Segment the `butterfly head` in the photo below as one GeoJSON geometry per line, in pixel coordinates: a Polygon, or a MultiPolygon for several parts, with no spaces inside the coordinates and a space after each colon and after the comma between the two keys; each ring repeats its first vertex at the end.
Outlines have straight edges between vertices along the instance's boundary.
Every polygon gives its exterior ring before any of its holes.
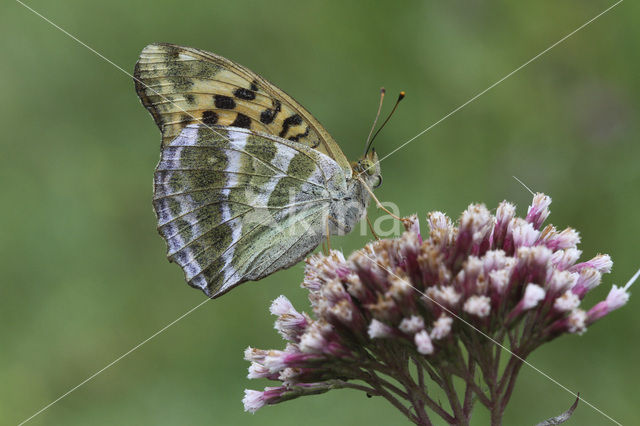
{"type": "Polygon", "coordinates": [[[370,188],[378,188],[382,183],[382,178],[378,156],[374,148],[372,149],[364,155],[361,159],[354,163],[352,165],[353,172],[366,182],[370,188]]]}

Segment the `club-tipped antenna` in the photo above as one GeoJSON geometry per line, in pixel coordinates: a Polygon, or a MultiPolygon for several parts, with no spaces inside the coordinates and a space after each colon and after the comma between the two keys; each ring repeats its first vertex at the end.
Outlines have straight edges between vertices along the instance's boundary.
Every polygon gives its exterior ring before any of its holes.
{"type": "Polygon", "coordinates": [[[400,102],[405,97],[406,93],[402,90],[399,94],[399,95],[393,108],[383,123],[378,130],[374,135],[369,141],[366,148],[365,152],[365,156],[367,154],[373,143],[373,142],[377,136],[387,123],[396,110],[400,102]]]}
{"type": "Polygon", "coordinates": [[[365,143],[365,152],[364,154],[366,155],[372,135],[380,115],[383,102],[386,91],[384,87],[381,87],[380,92],[380,97],[379,104],[375,118],[370,130],[369,134],[365,143]]]}

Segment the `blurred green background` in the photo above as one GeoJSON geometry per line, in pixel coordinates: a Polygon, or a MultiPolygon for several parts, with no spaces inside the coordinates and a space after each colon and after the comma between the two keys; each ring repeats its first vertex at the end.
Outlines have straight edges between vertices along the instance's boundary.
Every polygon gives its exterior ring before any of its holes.
{"type": "MultiPolygon", "coordinates": [[[[140,103],[130,78],[16,2],[6,1],[0,7],[0,92],[2,96],[0,163],[0,274],[0,424],[17,424],[203,300],[203,295],[185,285],[180,268],[165,261],[165,244],[157,233],[151,202],[153,169],[159,157],[160,133],[140,103]]],[[[375,145],[383,156],[612,4],[601,0],[519,2],[478,0],[381,2],[328,1],[318,2],[282,1],[105,2],[29,0],[29,5],[129,72],[146,43],[164,41],[207,49],[244,64],[293,95],[322,121],[352,160],[360,154],[377,104],[379,86],[385,85],[392,100],[400,89],[408,91],[407,99],[375,145]]],[[[440,209],[455,217],[471,202],[483,201],[491,208],[505,198],[517,203],[522,214],[532,197],[512,176],[553,197],[551,223],[574,227],[581,232],[585,257],[604,251],[613,255],[614,271],[585,303],[589,306],[606,296],[612,283],[624,284],[639,266],[640,146],[638,142],[640,6],[628,0],[381,163],[385,179],[378,197],[398,203],[404,214],[440,209]]],[[[303,289],[301,264],[259,282],[247,284],[200,308],[32,420],[33,425],[181,424],[244,425],[404,424],[405,420],[387,403],[352,391],[337,391],[266,408],[253,415],[244,413],[241,402],[244,388],[261,388],[267,383],[247,381],[244,347],[281,348],[267,306],[279,294],[286,294],[300,308],[309,309],[303,289]]],[[[567,336],[535,352],[528,360],[623,424],[637,424],[640,341],[636,296],[627,305],[580,336],[567,336]]],[[[533,370],[524,367],[504,424],[529,425],[565,410],[573,400],[569,394],[533,370]]],[[[586,404],[579,406],[571,424],[612,424],[586,404]]],[[[368,238],[352,235],[332,240],[347,253],[361,246],[368,238]]],[[[487,424],[486,415],[479,406],[474,424],[487,424]]]]}

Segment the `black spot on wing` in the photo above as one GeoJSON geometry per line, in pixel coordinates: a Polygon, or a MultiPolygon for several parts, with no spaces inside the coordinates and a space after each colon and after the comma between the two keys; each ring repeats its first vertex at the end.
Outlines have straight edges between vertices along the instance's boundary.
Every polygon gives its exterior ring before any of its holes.
{"type": "Polygon", "coordinates": [[[237,88],[233,93],[236,98],[247,100],[253,100],[257,97],[256,96],[255,92],[251,90],[243,88],[237,88]]]}
{"type": "Polygon", "coordinates": [[[233,109],[237,106],[233,98],[227,96],[221,95],[214,95],[214,103],[216,107],[216,108],[223,109],[233,109]]]}
{"type": "MultiPolygon", "coordinates": [[[[309,126],[307,126],[305,132],[289,137],[288,139],[292,141],[299,141],[300,139],[305,137],[309,135],[309,130],[310,132],[309,126]]],[[[312,148],[314,148],[318,146],[319,142],[319,140],[318,140],[312,148]]]]}
{"type": "Polygon", "coordinates": [[[213,125],[217,123],[218,119],[218,114],[217,114],[213,111],[207,110],[202,113],[202,122],[207,125],[213,125]]]}
{"type": "Polygon", "coordinates": [[[255,81],[254,79],[252,83],[251,82],[250,90],[257,92],[259,90],[256,79],[255,81]]]}
{"type": "Polygon", "coordinates": [[[191,105],[194,104],[195,100],[195,98],[193,94],[186,94],[185,97],[186,102],[191,105]]]}
{"type": "Polygon", "coordinates": [[[247,116],[243,114],[239,113],[238,113],[235,119],[230,125],[231,126],[235,127],[250,128],[251,124],[251,119],[247,116]]]}
{"type": "Polygon", "coordinates": [[[293,126],[298,125],[302,123],[302,118],[297,114],[293,114],[285,119],[283,122],[281,131],[279,134],[280,137],[285,137],[288,132],[290,127],[293,126]]]}
{"type": "Polygon", "coordinates": [[[281,102],[275,98],[272,102],[274,108],[265,110],[261,114],[260,119],[261,123],[265,124],[269,124],[274,121],[276,116],[281,110],[281,102]]]}

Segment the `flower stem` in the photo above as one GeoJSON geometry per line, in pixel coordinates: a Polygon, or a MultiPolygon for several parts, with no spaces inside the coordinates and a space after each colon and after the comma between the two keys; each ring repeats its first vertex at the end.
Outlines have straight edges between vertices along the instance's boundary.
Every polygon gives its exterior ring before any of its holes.
{"type": "Polygon", "coordinates": [[[463,411],[466,419],[470,419],[473,407],[474,401],[474,389],[471,385],[475,385],[475,364],[469,356],[467,371],[468,377],[466,381],[466,386],[465,390],[463,406],[463,411]]]}
{"type": "MultiPolygon", "coordinates": [[[[378,380],[378,376],[373,376],[367,381],[376,391],[379,395],[384,397],[410,420],[416,424],[425,424],[425,423],[419,423],[420,419],[410,411],[410,409],[400,402],[397,398],[384,388],[384,387],[378,380]]],[[[431,426],[431,423],[426,423],[427,425],[431,426]]]]}
{"type": "Polygon", "coordinates": [[[466,416],[455,389],[454,386],[451,374],[446,374],[444,378],[444,382],[445,386],[443,388],[449,400],[450,405],[455,417],[455,424],[463,426],[468,424],[469,420],[466,416]]]}

